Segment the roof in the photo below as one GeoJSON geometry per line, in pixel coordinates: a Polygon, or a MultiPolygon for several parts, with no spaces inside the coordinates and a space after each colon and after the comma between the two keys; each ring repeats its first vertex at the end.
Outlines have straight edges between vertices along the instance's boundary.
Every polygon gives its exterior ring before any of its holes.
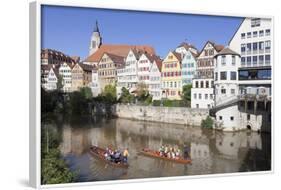
{"type": "Polygon", "coordinates": [[[154,48],[150,46],[146,45],[122,45],[104,44],[100,46],[100,47],[96,52],[87,57],[84,61],[87,62],[98,62],[102,56],[105,52],[108,53],[120,56],[126,57],[130,50],[131,49],[137,51],[135,52],[140,51],[147,52],[153,54],[155,53],[154,48]]]}
{"type": "Polygon", "coordinates": [[[91,65],[79,63],[77,64],[85,71],[92,71],[93,70],[93,66],[91,65]]]}
{"type": "Polygon", "coordinates": [[[225,48],[219,52],[219,53],[215,55],[215,57],[221,55],[236,55],[240,56],[240,54],[232,50],[228,47],[225,48]]]}
{"type": "Polygon", "coordinates": [[[154,60],[160,72],[162,71],[162,61],[159,57],[159,59],[154,60]]]}
{"type": "Polygon", "coordinates": [[[122,56],[116,55],[110,53],[106,53],[106,52],[103,54],[107,54],[111,59],[114,63],[124,63],[124,59],[126,59],[122,56]]]}
{"type": "Polygon", "coordinates": [[[182,61],[182,55],[181,54],[174,51],[171,53],[175,54],[173,55],[177,57],[176,58],[180,61],[182,61]]]}
{"type": "Polygon", "coordinates": [[[59,75],[59,71],[57,67],[52,68],[54,67],[50,68],[53,70],[56,77],[58,80],[59,75]]]}
{"type": "Polygon", "coordinates": [[[51,49],[45,48],[46,49],[41,49],[41,59],[44,58],[49,58],[49,56],[52,58],[57,59],[61,59],[59,60],[64,59],[61,61],[76,62],[76,60],[72,58],[77,58],[78,56],[71,57],[59,51],[51,49]]]}
{"type": "Polygon", "coordinates": [[[237,28],[235,32],[231,38],[228,43],[229,46],[231,42],[238,31],[242,24],[246,19],[246,16],[241,22],[237,28]]]}
{"type": "Polygon", "coordinates": [[[209,43],[213,46],[216,51],[219,52],[223,49],[225,48],[223,47],[225,46],[216,44],[213,42],[208,40],[205,44],[202,49],[198,54],[198,56],[202,53],[206,45],[209,43]]]}
{"type": "Polygon", "coordinates": [[[189,48],[193,48],[197,50],[197,48],[193,45],[189,43],[185,42],[183,42],[178,46],[177,47],[177,48],[182,47],[184,47],[187,51],[189,48]]]}

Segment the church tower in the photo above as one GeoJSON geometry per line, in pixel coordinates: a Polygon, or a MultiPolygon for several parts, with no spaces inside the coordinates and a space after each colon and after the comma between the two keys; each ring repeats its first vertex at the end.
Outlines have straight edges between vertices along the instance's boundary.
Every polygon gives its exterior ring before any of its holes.
{"type": "Polygon", "coordinates": [[[90,55],[96,52],[102,44],[102,38],[100,34],[98,26],[98,22],[96,20],[96,24],[92,34],[90,44],[89,51],[89,55],[90,55]]]}

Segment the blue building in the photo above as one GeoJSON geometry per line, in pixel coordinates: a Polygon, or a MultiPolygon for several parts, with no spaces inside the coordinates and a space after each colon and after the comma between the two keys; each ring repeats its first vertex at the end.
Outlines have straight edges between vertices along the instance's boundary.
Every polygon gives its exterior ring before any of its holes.
{"type": "Polygon", "coordinates": [[[196,59],[197,55],[188,50],[184,56],[182,60],[182,85],[191,84],[192,84],[192,80],[195,74],[197,65],[196,59]]]}

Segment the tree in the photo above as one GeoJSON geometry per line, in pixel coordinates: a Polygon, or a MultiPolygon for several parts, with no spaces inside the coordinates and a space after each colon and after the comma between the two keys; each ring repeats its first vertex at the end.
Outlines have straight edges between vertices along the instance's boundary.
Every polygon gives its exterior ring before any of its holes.
{"type": "Polygon", "coordinates": [[[201,127],[206,128],[213,128],[213,119],[209,116],[207,116],[207,118],[203,120],[202,119],[201,126],[201,127]]]}
{"type": "Polygon", "coordinates": [[[86,100],[87,99],[91,99],[93,97],[92,93],[91,88],[87,87],[82,87],[82,89],[81,87],[79,91],[83,94],[81,95],[84,96],[86,100]]]}
{"type": "Polygon", "coordinates": [[[145,83],[141,82],[142,83],[138,83],[136,90],[136,96],[139,101],[144,102],[145,102],[148,97],[149,99],[149,95],[150,96],[148,91],[148,87],[145,83]]]}
{"type": "Polygon", "coordinates": [[[106,85],[103,92],[102,91],[102,96],[104,96],[105,100],[106,101],[112,103],[116,102],[116,96],[117,98],[116,93],[116,86],[114,85],[109,85],[111,84],[107,85],[106,85]]]}
{"type": "Polygon", "coordinates": [[[192,85],[190,84],[185,85],[183,86],[183,90],[182,99],[187,101],[191,101],[191,91],[192,85]]]}
{"type": "Polygon", "coordinates": [[[131,103],[133,101],[134,97],[132,94],[130,94],[129,90],[124,87],[122,87],[121,92],[122,90],[121,95],[119,99],[120,102],[123,103],[131,103]]]}
{"type": "Polygon", "coordinates": [[[59,91],[61,91],[63,87],[63,79],[62,75],[59,74],[58,76],[57,89],[59,91]]]}

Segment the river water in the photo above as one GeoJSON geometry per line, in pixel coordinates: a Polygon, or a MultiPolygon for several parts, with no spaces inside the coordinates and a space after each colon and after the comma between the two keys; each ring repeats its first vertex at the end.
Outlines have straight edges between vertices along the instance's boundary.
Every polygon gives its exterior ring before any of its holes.
{"type": "MultiPolygon", "coordinates": [[[[171,176],[183,176],[207,174],[214,174],[256,171],[265,171],[271,169],[271,138],[270,134],[261,134],[254,132],[245,131],[241,132],[223,132],[197,127],[191,127],[179,125],[146,122],[123,119],[81,118],[75,119],[60,119],[45,126],[43,130],[52,130],[59,134],[60,138],[60,143],[59,148],[70,169],[77,174],[76,182],[82,182],[106,180],[127,179],[145,178],[171,176]],[[190,149],[192,164],[186,166],[179,164],[162,160],[147,157],[137,154],[143,148],[148,148],[157,150],[162,145],[177,146],[182,148],[184,143],[188,145],[190,149]],[[92,144],[101,147],[112,146],[120,149],[129,148],[129,169],[117,168],[109,165],[90,155],[89,150],[92,144]]],[[[46,143],[51,143],[49,139],[46,143]]]]}

